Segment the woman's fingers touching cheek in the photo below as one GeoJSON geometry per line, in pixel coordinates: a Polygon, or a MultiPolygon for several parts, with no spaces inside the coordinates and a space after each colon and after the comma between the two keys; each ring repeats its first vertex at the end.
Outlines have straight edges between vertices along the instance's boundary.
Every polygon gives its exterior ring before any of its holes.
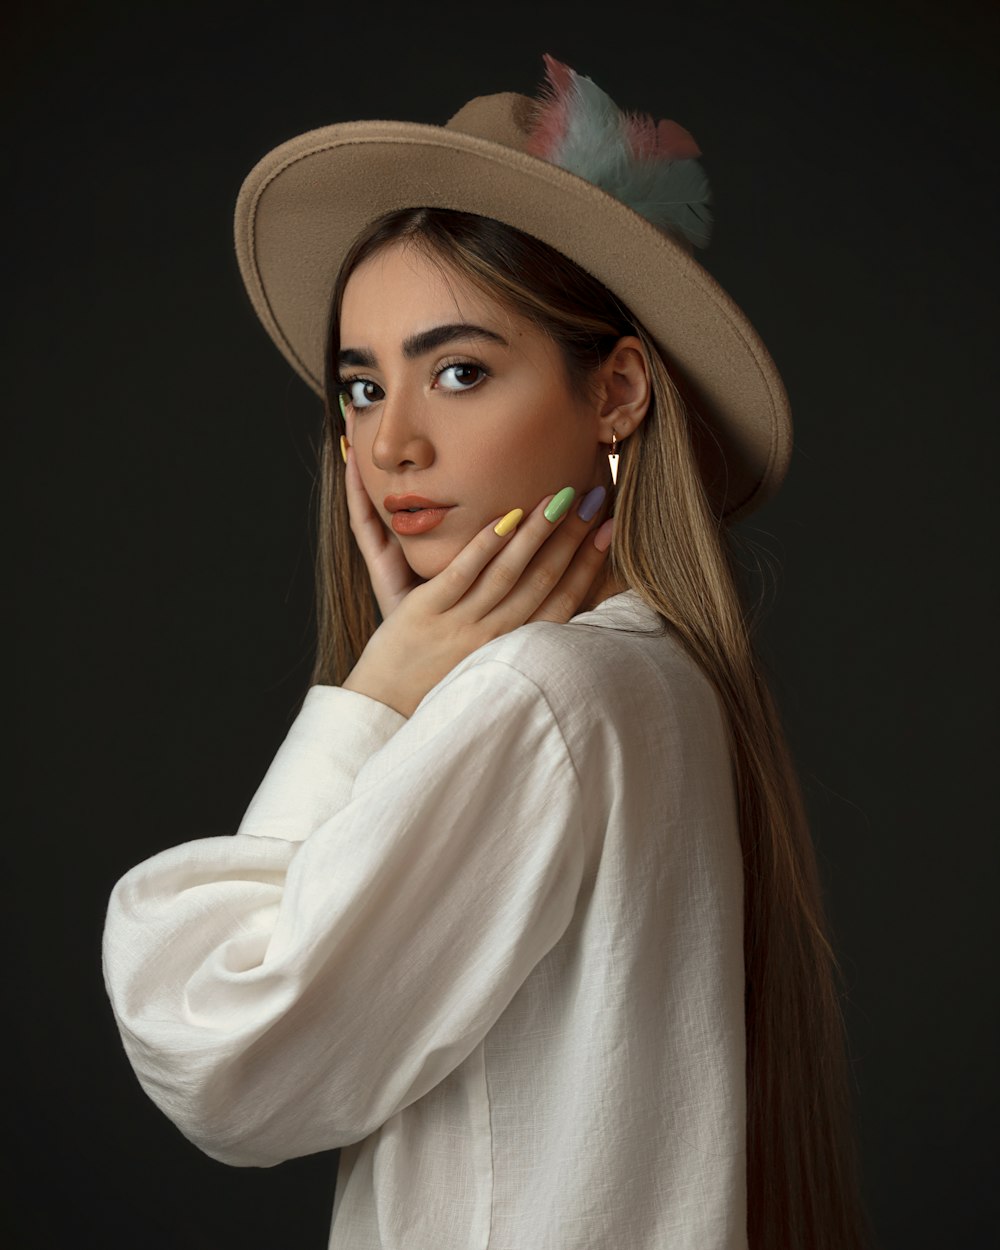
{"type": "Polygon", "coordinates": [[[348,447],[345,474],[345,484],[351,529],[366,565],[373,592],[383,619],[389,616],[419,581],[407,562],[397,539],[386,528],[363,483],[357,463],[355,449],[348,447]]]}
{"type": "MultiPolygon", "coordinates": [[[[495,633],[503,633],[529,620],[556,588],[605,501],[605,488],[597,487],[577,502],[575,489],[567,487],[542,499],[526,518],[518,508],[493,522],[452,562],[445,600],[449,606],[457,604],[465,617],[488,622],[495,633]]],[[[588,587],[582,589],[581,600],[588,587]]]]}
{"type": "Polygon", "coordinates": [[[529,619],[532,621],[550,621],[565,624],[580,610],[606,559],[610,545],[614,522],[613,518],[608,518],[590,537],[588,532],[576,550],[566,570],[549,595],[529,619]]]}
{"type": "Polygon", "coordinates": [[[386,537],[384,527],[364,486],[357,465],[355,452],[352,447],[348,452],[345,473],[345,484],[351,527],[362,553],[367,560],[369,555],[375,555],[383,547],[386,537]]]}
{"type": "MultiPolygon", "coordinates": [[[[572,488],[565,488],[540,506],[540,514],[533,514],[531,521],[539,530],[538,543],[521,555],[521,568],[518,583],[502,606],[503,611],[509,611],[524,621],[537,620],[568,621],[580,608],[606,556],[606,551],[596,547],[591,537],[597,520],[606,502],[606,489],[598,485],[578,500],[572,488]]],[[[505,551],[496,564],[502,565],[513,553],[505,551]]]]}
{"type": "Polygon", "coordinates": [[[540,518],[555,496],[548,496],[541,501],[525,521],[523,510],[518,507],[493,520],[476,535],[422,591],[429,607],[440,613],[456,607],[467,620],[480,620],[495,608],[515,587],[524,568],[538,547],[551,534],[552,524],[540,518]]]}

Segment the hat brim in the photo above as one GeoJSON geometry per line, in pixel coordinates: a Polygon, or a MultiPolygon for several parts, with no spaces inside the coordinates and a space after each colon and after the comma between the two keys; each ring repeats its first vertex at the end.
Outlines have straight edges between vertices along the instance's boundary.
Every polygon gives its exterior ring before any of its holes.
{"type": "Polygon", "coordinates": [[[602,189],[550,163],[496,142],[429,124],[370,120],[330,125],[301,134],[271,150],[253,167],[241,186],[235,209],[235,246],[240,272],[257,315],[288,362],[318,395],[323,396],[325,333],[333,284],[345,254],[360,232],[375,218],[401,208],[423,206],[463,211],[497,219],[541,240],[567,256],[620,297],[653,337],[690,404],[713,428],[697,432],[698,452],[709,489],[729,522],[757,509],[781,485],[791,453],[791,420],[787,394],[774,361],[747,317],[720,285],[693,257],[645,218],[602,189]]]}

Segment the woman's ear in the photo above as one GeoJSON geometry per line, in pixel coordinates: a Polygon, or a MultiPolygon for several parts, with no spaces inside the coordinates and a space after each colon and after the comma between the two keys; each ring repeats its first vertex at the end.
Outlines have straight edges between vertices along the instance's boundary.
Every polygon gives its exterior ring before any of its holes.
{"type": "Polygon", "coordinates": [[[641,341],[637,336],[623,336],[617,343],[599,369],[597,381],[603,398],[599,415],[600,441],[611,444],[613,434],[620,442],[633,433],[645,417],[651,398],[649,368],[641,341]]]}

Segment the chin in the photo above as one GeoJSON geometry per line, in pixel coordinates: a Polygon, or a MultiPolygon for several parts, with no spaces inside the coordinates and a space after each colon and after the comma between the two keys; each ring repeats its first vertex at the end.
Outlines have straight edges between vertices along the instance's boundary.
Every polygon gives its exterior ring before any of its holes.
{"type": "Polygon", "coordinates": [[[422,579],[429,580],[442,572],[463,547],[450,543],[437,543],[433,545],[425,540],[415,539],[402,544],[404,556],[411,569],[422,579]]]}

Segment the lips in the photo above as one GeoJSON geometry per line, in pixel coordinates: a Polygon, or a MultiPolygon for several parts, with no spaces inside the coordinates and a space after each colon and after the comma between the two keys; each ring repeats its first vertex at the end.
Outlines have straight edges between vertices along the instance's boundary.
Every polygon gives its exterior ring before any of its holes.
{"type": "Polygon", "coordinates": [[[434,528],[443,521],[452,506],[411,494],[386,496],[383,502],[385,508],[392,513],[391,526],[395,533],[406,536],[412,536],[425,533],[434,528]]]}
{"type": "Polygon", "coordinates": [[[383,503],[386,510],[392,513],[405,510],[446,508],[452,506],[438,501],[434,501],[414,494],[394,495],[385,496],[383,503]]]}

